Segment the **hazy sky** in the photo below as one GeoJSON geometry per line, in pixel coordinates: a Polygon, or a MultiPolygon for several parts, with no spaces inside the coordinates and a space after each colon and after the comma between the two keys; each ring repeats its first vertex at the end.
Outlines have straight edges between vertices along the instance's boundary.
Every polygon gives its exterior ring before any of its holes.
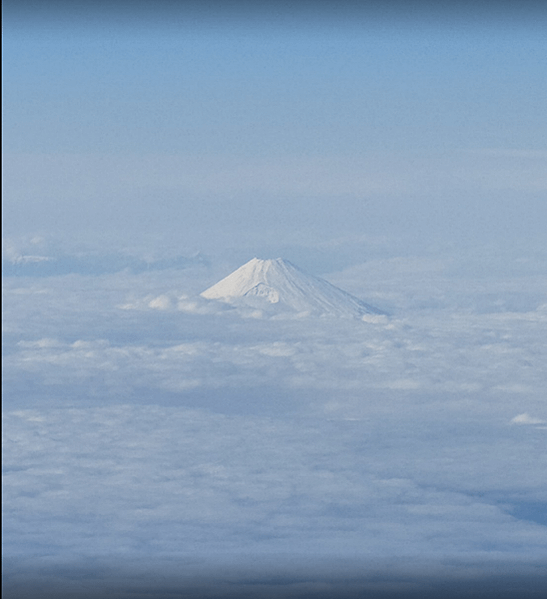
{"type": "Polygon", "coordinates": [[[458,9],[442,3],[352,3],[285,6],[266,3],[206,3],[202,8],[165,2],[149,7],[143,3],[96,7],[61,2],[42,6],[28,2],[6,10],[4,30],[4,97],[5,231],[7,236],[36,235],[84,239],[90,245],[113,243],[153,247],[171,240],[183,251],[223,252],[228,246],[247,245],[249,252],[296,243],[312,244],[344,235],[410,236],[410,244],[460,244],[464,247],[481,241],[542,243],[547,165],[545,102],[547,96],[545,14],[539,3],[463,5],[458,9]]]}

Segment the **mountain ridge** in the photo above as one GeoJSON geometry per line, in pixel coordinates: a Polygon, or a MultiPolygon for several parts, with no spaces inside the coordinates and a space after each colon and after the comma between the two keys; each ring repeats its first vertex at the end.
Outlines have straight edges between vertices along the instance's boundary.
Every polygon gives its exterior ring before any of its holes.
{"type": "Polygon", "coordinates": [[[217,300],[236,305],[244,305],[270,312],[291,312],[301,315],[308,315],[361,318],[366,315],[383,315],[383,312],[333,285],[325,280],[308,274],[289,261],[281,258],[263,260],[255,257],[234,271],[226,277],[200,294],[204,299],[217,300]]]}

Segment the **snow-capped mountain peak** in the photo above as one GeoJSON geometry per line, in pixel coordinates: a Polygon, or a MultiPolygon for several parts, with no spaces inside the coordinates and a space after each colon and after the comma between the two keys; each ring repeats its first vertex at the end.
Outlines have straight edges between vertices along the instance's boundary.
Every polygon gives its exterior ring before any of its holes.
{"type": "Polygon", "coordinates": [[[245,305],[271,312],[290,312],[312,315],[346,317],[361,317],[367,314],[382,314],[381,311],[365,303],[324,280],[305,273],[290,262],[281,258],[264,260],[254,258],[201,294],[203,298],[218,300],[238,305],[245,305]]]}

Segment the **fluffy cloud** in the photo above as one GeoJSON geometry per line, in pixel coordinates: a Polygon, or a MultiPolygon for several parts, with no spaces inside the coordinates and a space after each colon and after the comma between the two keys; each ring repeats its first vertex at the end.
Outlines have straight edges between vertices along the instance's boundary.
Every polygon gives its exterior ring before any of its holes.
{"type": "Polygon", "coordinates": [[[449,488],[450,476],[417,480],[417,469],[398,463],[406,446],[419,463],[424,458],[412,447],[406,434],[384,453],[370,441],[371,423],[357,428],[366,442],[357,443],[355,424],[291,421],[258,417],[220,415],[208,411],[173,407],[119,405],[114,407],[17,410],[7,415],[5,531],[8,552],[37,551],[83,553],[167,551],[184,552],[241,551],[251,543],[257,551],[277,551],[398,554],[480,552],[485,543],[501,544],[514,551],[543,552],[547,533],[540,525],[514,518],[505,504],[479,497],[476,493],[449,488]]]}
{"type": "Polygon", "coordinates": [[[514,417],[511,421],[511,423],[516,424],[534,425],[539,424],[546,424],[546,421],[541,419],[530,416],[528,413],[523,413],[514,417]]]}
{"type": "Polygon", "coordinates": [[[149,273],[137,276],[69,277],[5,281],[4,405],[5,409],[5,552],[36,563],[38,554],[54,561],[111,554],[154,561],[165,555],[318,554],[343,557],[354,555],[427,560],[504,559],[514,565],[521,559],[547,560],[544,509],[546,503],[544,439],[546,368],[544,307],[521,311],[491,311],[422,307],[374,323],[355,320],[243,318],[239,310],[195,296],[205,281],[191,289],[189,275],[149,273]]]}

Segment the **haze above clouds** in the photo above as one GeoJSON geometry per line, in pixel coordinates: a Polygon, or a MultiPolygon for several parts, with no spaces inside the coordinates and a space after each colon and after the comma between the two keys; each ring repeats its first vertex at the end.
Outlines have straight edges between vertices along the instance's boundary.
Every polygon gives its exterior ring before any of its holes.
{"type": "Polygon", "coordinates": [[[4,540],[6,588],[14,596],[34,585],[47,595],[89,596],[117,588],[122,596],[161,589],[174,593],[198,579],[201,596],[310,593],[425,592],[444,581],[491,581],[497,593],[538,593],[546,563],[547,305],[545,63],[544,12],[536,5],[533,21],[517,10],[429,13],[425,2],[413,16],[399,7],[391,14],[369,2],[367,12],[345,4],[348,18],[331,19],[327,3],[319,15],[286,8],[268,22],[272,8],[224,19],[216,6],[209,17],[190,6],[169,20],[173,6],[164,2],[156,19],[120,19],[128,7],[83,20],[57,3],[42,21],[8,9],[5,23],[4,210],[4,540]],[[200,294],[255,256],[264,259],[282,257],[386,313],[367,320],[312,317],[285,318],[204,298],[200,294]]]}

